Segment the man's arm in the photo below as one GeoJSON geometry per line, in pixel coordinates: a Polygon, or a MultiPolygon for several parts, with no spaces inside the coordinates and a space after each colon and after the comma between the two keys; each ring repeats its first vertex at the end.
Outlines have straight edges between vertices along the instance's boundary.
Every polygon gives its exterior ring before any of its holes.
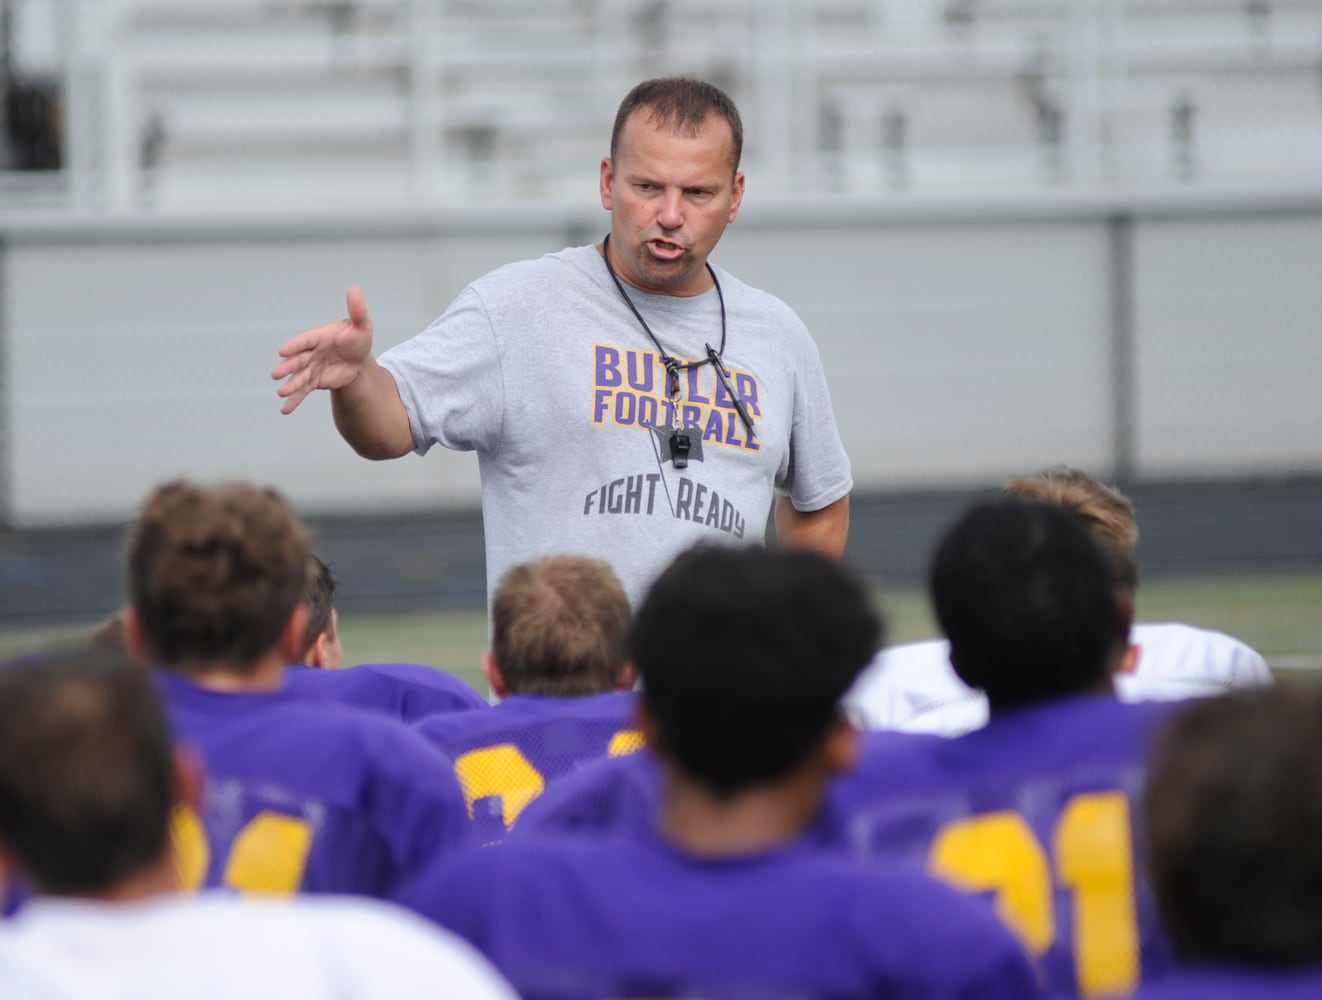
{"type": "Polygon", "coordinates": [[[301,332],[281,347],[279,353],[284,360],[272,371],[272,379],[285,379],[277,393],[286,400],[281,413],[289,414],[315,389],[329,389],[332,394],[332,409],[337,430],[357,453],[372,460],[402,457],[414,448],[408,415],[393,377],[378,365],[372,354],[372,324],[361,289],[353,285],[346,294],[348,317],[301,332]]]}
{"type": "Polygon", "coordinates": [[[813,549],[836,559],[843,559],[849,526],[849,497],[847,495],[827,506],[815,511],[806,512],[797,510],[786,496],[776,497],[775,522],[779,544],[785,548],[813,549]]]}

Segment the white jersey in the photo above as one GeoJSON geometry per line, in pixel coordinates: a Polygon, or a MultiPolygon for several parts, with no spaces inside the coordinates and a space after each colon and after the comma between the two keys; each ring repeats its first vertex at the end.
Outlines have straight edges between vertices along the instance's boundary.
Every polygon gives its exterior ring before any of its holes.
{"type": "MultiPolygon", "coordinates": [[[[985,694],[962,683],[950,663],[947,641],[929,640],[894,646],[880,651],[843,700],[855,723],[870,729],[888,729],[956,736],[982,727],[989,716],[985,694]]],[[[1261,655],[1242,642],[1226,634],[1173,623],[1134,625],[1130,640],[1137,648],[1137,660],[1132,672],[1116,675],[1116,693],[1123,701],[1172,700],[1221,693],[1234,688],[1272,684],[1270,669],[1261,655]]]]}
{"type": "Polygon", "coordinates": [[[352,1000],[422,996],[462,997],[468,1000],[517,1000],[515,993],[481,955],[466,943],[399,908],[373,900],[330,896],[264,900],[221,894],[168,895],[131,903],[45,898],[32,899],[12,921],[0,923],[0,996],[33,1000],[215,1000],[280,998],[352,1000]]]}

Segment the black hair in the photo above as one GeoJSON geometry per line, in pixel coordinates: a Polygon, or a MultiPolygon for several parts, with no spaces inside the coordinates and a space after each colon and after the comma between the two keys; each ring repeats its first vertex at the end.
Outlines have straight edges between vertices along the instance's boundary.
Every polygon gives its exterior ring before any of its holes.
{"type": "Polygon", "coordinates": [[[97,893],[159,861],[168,847],[169,818],[177,793],[169,727],[148,673],[122,650],[91,645],[0,664],[0,838],[22,873],[39,891],[57,894],[97,893]]]}
{"type": "Polygon", "coordinates": [[[1100,689],[1127,645],[1129,622],[1118,601],[1116,572],[1107,555],[1078,517],[1057,505],[1011,498],[976,504],[942,537],[929,572],[929,592],[938,622],[950,642],[952,666],[965,684],[984,690],[994,710],[1100,689]]]}
{"type": "Polygon", "coordinates": [[[882,635],[882,622],[862,581],[832,560],[813,552],[703,546],[684,551],[652,585],[636,615],[630,638],[630,652],[642,678],[644,703],[661,734],[659,752],[686,774],[723,797],[789,774],[819,746],[837,717],[839,700],[874,654],[882,635]]]}
{"type": "Polygon", "coordinates": [[[1183,959],[1261,965],[1301,965],[1322,962],[1322,732],[1322,694],[1313,688],[1283,685],[1194,701],[1176,711],[1159,733],[1152,751],[1143,801],[1152,878],[1161,916],[1175,948],[1183,959]]]}

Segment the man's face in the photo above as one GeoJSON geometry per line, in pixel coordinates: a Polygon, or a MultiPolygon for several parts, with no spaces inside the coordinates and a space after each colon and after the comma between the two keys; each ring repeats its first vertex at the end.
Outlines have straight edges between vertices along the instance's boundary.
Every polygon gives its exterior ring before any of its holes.
{"type": "Polygon", "coordinates": [[[616,156],[602,159],[600,185],[602,206],[612,213],[610,261],[623,281],[643,291],[675,295],[695,295],[712,287],[705,263],[727,225],[735,219],[744,193],[744,174],[732,171],[733,139],[729,124],[721,116],[710,113],[697,135],[676,135],[668,124],[657,128],[647,107],[634,111],[621,130],[616,156]]]}

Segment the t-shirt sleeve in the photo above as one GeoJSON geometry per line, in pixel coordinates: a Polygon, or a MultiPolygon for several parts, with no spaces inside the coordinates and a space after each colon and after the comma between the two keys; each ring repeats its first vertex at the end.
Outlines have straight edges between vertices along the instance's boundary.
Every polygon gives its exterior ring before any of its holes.
{"type": "Polygon", "coordinates": [[[493,451],[498,444],[503,426],[504,393],[500,353],[487,310],[478,292],[470,286],[462,292],[444,313],[418,335],[384,352],[377,362],[393,376],[410,421],[416,453],[423,454],[436,442],[449,449],[493,451]]]}
{"type": "Polygon", "coordinates": [[[783,479],[777,483],[777,491],[790,499],[795,509],[808,512],[822,509],[848,495],[853,486],[850,463],[839,434],[825,374],[817,347],[805,330],[794,364],[794,397],[789,459],[783,479]]]}

